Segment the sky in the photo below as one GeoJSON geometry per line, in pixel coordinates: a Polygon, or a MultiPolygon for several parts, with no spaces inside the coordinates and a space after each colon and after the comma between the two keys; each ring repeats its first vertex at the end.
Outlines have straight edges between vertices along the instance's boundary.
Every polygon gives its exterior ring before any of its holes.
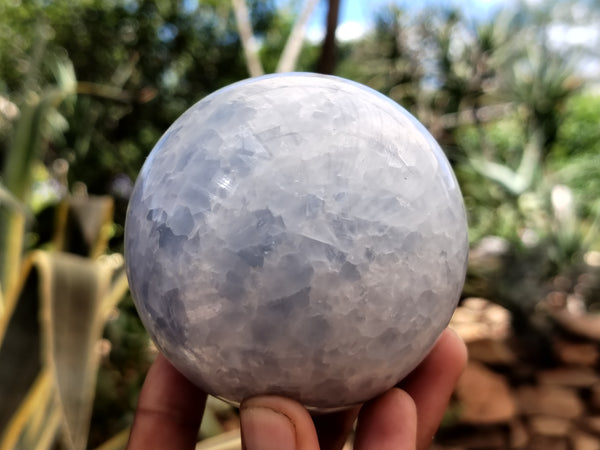
{"type": "MultiPolygon", "coordinates": [[[[341,0],[341,5],[337,37],[342,41],[352,40],[360,37],[370,26],[377,11],[393,2],[408,8],[414,7],[416,3],[405,0],[341,0]]],[[[468,3],[468,8],[464,8],[465,3],[457,0],[423,0],[416,4],[422,7],[428,5],[450,5],[455,4],[464,9],[467,16],[484,17],[506,2],[499,0],[473,0],[468,3]]],[[[326,12],[326,2],[321,1],[313,15],[309,28],[308,39],[319,42],[323,35],[324,16],[326,12]]]]}
{"type": "MultiPolygon", "coordinates": [[[[494,12],[516,0],[471,0],[466,2],[457,0],[341,0],[341,6],[337,33],[337,38],[341,41],[351,41],[359,38],[372,26],[376,13],[391,3],[395,3],[407,10],[415,10],[429,6],[459,6],[467,18],[484,19],[491,16],[494,12]]],[[[597,50],[600,46],[600,29],[594,21],[590,21],[583,17],[584,24],[580,26],[569,25],[558,21],[548,29],[550,42],[558,49],[565,46],[580,45],[586,47],[590,50],[589,54],[578,62],[578,68],[581,75],[593,79],[600,77],[600,55],[597,50]]],[[[321,0],[313,13],[307,32],[307,38],[314,43],[321,42],[324,35],[325,18],[327,13],[327,4],[326,0],[321,0]]],[[[531,4],[555,0],[524,0],[531,4]]],[[[307,0],[275,0],[282,3],[293,1],[303,3],[307,0]]],[[[586,8],[579,8],[581,13],[585,13],[586,8]]]]}

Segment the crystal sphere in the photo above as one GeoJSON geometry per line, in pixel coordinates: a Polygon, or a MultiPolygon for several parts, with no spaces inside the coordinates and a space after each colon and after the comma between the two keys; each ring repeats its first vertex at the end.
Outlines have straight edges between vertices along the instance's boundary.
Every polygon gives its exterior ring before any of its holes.
{"type": "Polygon", "coordinates": [[[460,295],[465,276],[468,245],[465,212],[461,192],[446,157],[430,134],[405,110],[386,97],[362,85],[338,78],[311,74],[287,74],[250,79],[224,88],[196,103],[172,124],[153,149],[138,176],[130,201],[125,228],[125,255],[132,294],[140,316],[159,349],[181,372],[207,392],[235,403],[257,394],[276,394],[295,398],[310,409],[328,411],[363,402],[394,386],[424,358],[448,323],[460,295]]]}

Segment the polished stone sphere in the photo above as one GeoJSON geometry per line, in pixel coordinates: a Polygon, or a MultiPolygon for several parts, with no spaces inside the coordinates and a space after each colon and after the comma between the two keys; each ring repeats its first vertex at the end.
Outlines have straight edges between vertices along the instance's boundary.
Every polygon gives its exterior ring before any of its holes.
{"type": "Polygon", "coordinates": [[[181,372],[207,392],[235,403],[256,394],[278,394],[294,398],[313,410],[328,411],[366,401],[395,385],[424,358],[450,319],[463,287],[468,247],[466,219],[461,193],[449,164],[440,147],[416,119],[391,100],[362,85],[334,77],[306,74],[288,74],[250,79],[219,90],[192,106],[166,131],[145,162],[131,196],[125,229],[126,261],[132,294],[140,316],[159,349],[181,372]]]}

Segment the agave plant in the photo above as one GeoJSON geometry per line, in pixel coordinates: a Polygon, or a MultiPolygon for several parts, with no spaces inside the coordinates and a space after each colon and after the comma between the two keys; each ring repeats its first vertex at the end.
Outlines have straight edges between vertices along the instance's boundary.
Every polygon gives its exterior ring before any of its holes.
{"type": "Polygon", "coordinates": [[[67,59],[53,62],[56,84],[37,90],[28,90],[16,116],[3,168],[0,201],[0,396],[0,449],[48,449],[60,441],[63,449],[86,449],[98,364],[97,345],[110,312],[128,290],[121,256],[106,254],[109,230],[112,220],[113,200],[109,197],[85,198],[65,194],[55,208],[56,216],[53,237],[44,249],[34,248],[27,244],[31,224],[36,220],[31,208],[34,173],[41,163],[46,147],[55,135],[64,131],[66,124],[59,111],[59,106],[77,94],[78,87],[73,68],[67,59]],[[74,224],[81,231],[84,254],[68,253],[68,235],[74,224]]]}

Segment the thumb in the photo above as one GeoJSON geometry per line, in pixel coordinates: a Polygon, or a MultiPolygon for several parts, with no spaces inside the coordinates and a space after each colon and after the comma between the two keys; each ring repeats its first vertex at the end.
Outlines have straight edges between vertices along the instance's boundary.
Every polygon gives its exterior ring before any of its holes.
{"type": "Polygon", "coordinates": [[[245,400],[240,407],[242,441],[244,450],[319,450],[319,445],[316,430],[310,414],[301,404],[287,398],[276,396],[260,396],[245,400]]]}

